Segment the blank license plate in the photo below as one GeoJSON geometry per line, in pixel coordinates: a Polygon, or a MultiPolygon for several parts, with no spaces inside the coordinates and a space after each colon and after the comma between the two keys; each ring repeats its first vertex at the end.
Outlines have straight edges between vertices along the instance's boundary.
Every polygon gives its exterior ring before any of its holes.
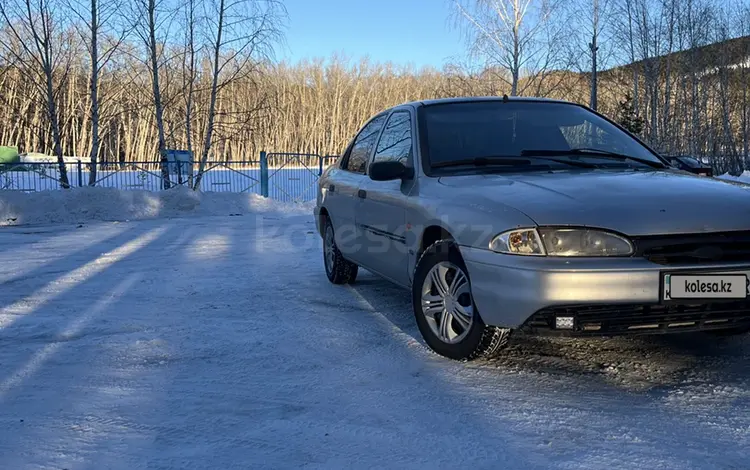
{"type": "Polygon", "coordinates": [[[664,278],[664,300],[703,299],[743,299],[747,297],[748,288],[747,275],[743,274],[667,274],[664,278]]]}

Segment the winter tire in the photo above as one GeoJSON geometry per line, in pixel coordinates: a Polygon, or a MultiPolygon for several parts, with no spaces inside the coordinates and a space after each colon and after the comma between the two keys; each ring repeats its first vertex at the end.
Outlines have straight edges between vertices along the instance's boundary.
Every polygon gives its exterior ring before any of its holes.
{"type": "Polygon", "coordinates": [[[471,360],[481,357],[493,357],[506,345],[511,330],[484,324],[473,302],[468,272],[457,247],[449,240],[443,240],[435,243],[425,250],[418,262],[412,287],[412,298],[415,317],[422,336],[430,348],[440,355],[457,360],[471,360]]]}
{"type": "Polygon", "coordinates": [[[330,218],[325,217],[325,227],[323,237],[324,259],[325,271],[330,282],[334,284],[349,284],[355,281],[358,271],[358,266],[344,258],[336,244],[334,230],[330,218]]]}

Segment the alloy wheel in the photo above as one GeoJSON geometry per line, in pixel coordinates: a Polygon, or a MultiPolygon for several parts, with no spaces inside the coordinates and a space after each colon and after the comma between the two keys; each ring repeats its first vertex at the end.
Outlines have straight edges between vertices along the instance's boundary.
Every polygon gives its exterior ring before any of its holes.
{"type": "Polygon", "coordinates": [[[474,308],[468,276],[461,268],[448,261],[441,261],[431,268],[423,282],[421,300],[422,311],[433,333],[442,341],[448,344],[455,344],[464,339],[470,330],[474,319],[474,308]]]}

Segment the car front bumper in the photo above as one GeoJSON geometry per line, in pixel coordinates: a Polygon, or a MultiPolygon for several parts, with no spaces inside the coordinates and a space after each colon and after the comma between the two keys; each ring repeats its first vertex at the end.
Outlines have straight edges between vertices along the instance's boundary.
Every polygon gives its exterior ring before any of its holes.
{"type": "Polygon", "coordinates": [[[663,273],[690,272],[695,270],[718,272],[735,271],[750,272],[749,264],[725,264],[690,266],[661,266],[642,258],[603,258],[569,259],[504,255],[481,249],[460,247],[471,279],[474,301],[485,324],[530,331],[539,334],[591,335],[662,333],[667,331],[706,330],[750,326],[750,300],[711,302],[698,301],[665,303],[661,301],[663,273]],[[556,317],[573,318],[573,328],[556,328],[556,317]]]}

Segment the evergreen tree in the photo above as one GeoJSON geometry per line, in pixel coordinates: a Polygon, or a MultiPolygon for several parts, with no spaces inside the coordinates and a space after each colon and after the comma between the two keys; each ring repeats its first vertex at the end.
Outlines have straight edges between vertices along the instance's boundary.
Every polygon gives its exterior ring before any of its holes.
{"type": "Polygon", "coordinates": [[[644,120],[636,114],[633,105],[631,95],[626,95],[625,100],[619,102],[618,115],[618,123],[630,132],[636,135],[640,135],[645,125],[644,120]]]}

